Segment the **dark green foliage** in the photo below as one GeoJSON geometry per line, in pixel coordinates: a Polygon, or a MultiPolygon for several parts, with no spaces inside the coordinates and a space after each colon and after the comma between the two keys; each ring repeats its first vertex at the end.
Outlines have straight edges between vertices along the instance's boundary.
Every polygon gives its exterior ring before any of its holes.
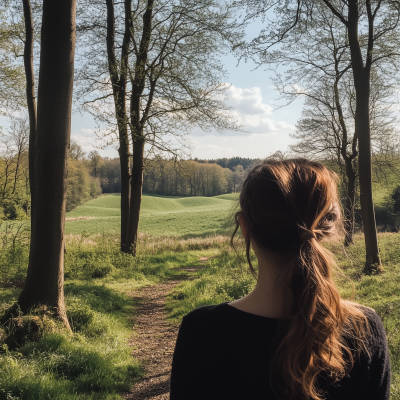
{"type": "Polygon", "coordinates": [[[228,168],[233,171],[236,166],[241,165],[245,170],[257,163],[259,163],[262,161],[260,159],[256,159],[237,157],[233,157],[231,158],[224,158],[209,160],[194,159],[198,162],[204,162],[215,163],[219,165],[224,168],[228,168]]]}
{"type": "Polygon", "coordinates": [[[99,171],[99,176],[101,184],[102,192],[105,193],[121,193],[121,170],[119,158],[114,159],[103,159],[103,165],[100,166],[99,171]]]}
{"type": "Polygon", "coordinates": [[[109,260],[105,259],[88,259],[84,265],[83,264],[83,268],[87,275],[93,278],[102,278],[108,275],[109,275],[113,268],[113,267],[109,260]]]}

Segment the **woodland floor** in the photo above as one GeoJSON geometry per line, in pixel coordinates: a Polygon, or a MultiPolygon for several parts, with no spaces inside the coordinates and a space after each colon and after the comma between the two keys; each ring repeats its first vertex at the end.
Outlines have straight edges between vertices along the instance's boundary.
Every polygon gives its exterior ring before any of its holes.
{"type": "MultiPolygon", "coordinates": [[[[144,377],[135,380],[133,387],[131,392],[126,394],[126,399],[145,400],[149,399],[160,400],[168,400],[170,389],[170,378],[172,359],[179,327],[168,322],[166,318],[165,300],[167,295],[182,280],[172,280],[157,285],[143,288],[134,296],[137,301],[134,327],[136,334],[130,339],[130,344],[134,349],[131,355],[143,362],[146,373],[144,377]]],[[[191,268],[182,267],[181,269],[189,273],[194,272],[203,267],[209,258],[201,256],[199,267],[191,268]]],[[[185,279],[193,279],[193,276],[188,275],[185,279]]]]}

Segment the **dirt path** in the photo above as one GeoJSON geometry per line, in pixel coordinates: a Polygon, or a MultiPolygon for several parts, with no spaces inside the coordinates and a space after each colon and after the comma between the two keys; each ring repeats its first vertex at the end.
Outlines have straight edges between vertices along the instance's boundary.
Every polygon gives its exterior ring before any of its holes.
{"type": "MultiPolygon", "coordinates": [[[[134,357],[144,362],[147,373],[144,377],[135,381],[132,391],[126,395],[127,399],[143,400],[148,399],[161,400],[165,400],[169,399],[170,384],[170,377],[172,358],[179,326],[172,325],[166,321],[165,299],[167,295],[182,280],[173,280],[153,286],[146,287],[140,290],[135,298],[139,300],[136,309],[136,313],[135,330],[137,334],[132,337],[130,341],[130,345],[137,348],[132,353],[134,357]]],[[[199,259],[200,265],[197,267],[183,267],[180,269],[190,273],[196,271],[204,266],[208,259],[206,256],[199,259]]],[[[193,276],[188,275],[186,279],[191,279],[193,276]]]]}
{"type": "Polygon", "coordinates": [[[137,335],[131,338],[130,345],[138,347],[132,353],[134,357],[145,362],[145,367],[147,371],[146,375],[135,382],[132,392],[125,396],[129,399],[141,400],[148,399],[164,400],[169,399],[170,375],[173,353],[177,334],[179,327],[171,325],[166,321],[165,302],[165,296],[181,281],[170,281],[156,286],[146,287],[139,292],[138,298],[140,300],[136,307],[136,319],[135,328],[137,335]]]}

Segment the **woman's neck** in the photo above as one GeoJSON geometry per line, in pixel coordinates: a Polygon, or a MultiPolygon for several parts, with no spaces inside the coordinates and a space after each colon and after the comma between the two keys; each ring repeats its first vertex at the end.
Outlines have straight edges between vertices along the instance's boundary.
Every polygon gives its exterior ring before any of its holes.
{"type": "Polygon", "coordinates": [[[279,267],[273,259],[268,257],[258,257],[258,276],[257,283],[253,291],[244,297],[229,304],[240,310],[265,317],[276,318],[285,318],[289,315],[290,307],[290,292],[286,285],[280,280],[276,272],[279,271],[279,267]]]}

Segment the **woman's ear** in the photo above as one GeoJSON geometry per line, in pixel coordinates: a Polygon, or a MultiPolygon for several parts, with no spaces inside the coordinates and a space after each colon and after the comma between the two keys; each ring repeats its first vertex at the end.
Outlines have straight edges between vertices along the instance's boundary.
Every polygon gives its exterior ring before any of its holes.
{"type": "Polygon", "coordinates": [[[247,222],[244,217],[242,213],[239,213],[238,215],[238,219],[240,226],[243,237],[246,238],[248,233],[248,229],[247,222]]]}

